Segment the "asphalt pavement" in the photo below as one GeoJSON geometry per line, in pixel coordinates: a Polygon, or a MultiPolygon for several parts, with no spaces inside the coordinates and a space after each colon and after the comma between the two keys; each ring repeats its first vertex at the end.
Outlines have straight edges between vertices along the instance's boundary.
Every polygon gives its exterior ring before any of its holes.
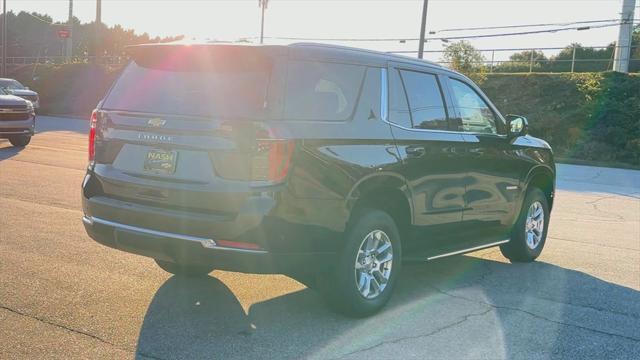
{"type": "Polygon", "coordinates": [[[28,147],[19,150],[0,139],[0,359],[30,358],[143,358],[163,359],[184,358],[237,359],[331,358],[368,359],[444,358],[469,359],[519,358],[523,359],[640,358],[640,171],[567,165],[558,165],[558,190],[546,247],[536,263],[512,265],[495,249],[405,267],[393,300],[380,314],[359,321],[331,313],[317,293],[284,276],[251,275],[217,271],[202,279],[182,279],[163,272],[152,260],[103,247],[88,238],[81,223],[80,188],[86,162],[88,121],[65,118],[38,116],[38,132],[28,147]]]}

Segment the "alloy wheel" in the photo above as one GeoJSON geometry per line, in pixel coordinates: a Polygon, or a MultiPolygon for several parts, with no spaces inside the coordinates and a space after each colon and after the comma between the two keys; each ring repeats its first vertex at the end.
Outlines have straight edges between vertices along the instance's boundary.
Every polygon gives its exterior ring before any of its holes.
{"type": "Polygon", "coordinates": [[[525,235],[527,246],[532,250],[536,248],[539,244],[543,237],[545,216],[544,209],[542,205],[539,201],[534,201],[530,206],[528,210],[526,219],[525,224],[525,235]]]}
{"type": "Polygon", "coordinates": [[[391,241],[386,233],[381,230],[374,230],[365,236],[360,246],[355,263],[355,280],[357,288],[361,295],[367,299],[373,299],[379,296],[383,292],[389,281],[391,273],[393,260],[393,247],[391,241]]]}

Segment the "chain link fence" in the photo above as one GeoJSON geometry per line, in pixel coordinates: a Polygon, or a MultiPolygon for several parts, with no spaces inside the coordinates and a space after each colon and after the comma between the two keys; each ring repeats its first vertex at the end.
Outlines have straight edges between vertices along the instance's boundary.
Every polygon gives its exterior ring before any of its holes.
{"type": "MultiPolygon", "coordinates": [[[[475,66],[484,68],[486,72],[495,73],[574,72],[597,72],[614,70],[615,45],[586,47],[577,45],[568,47],[517,48],[476,49],[482,56],[483,60],[479,62],[472,62],[475,66]],[[548,56],[545,54],[554,54],[548,56]]],[[[629,72],[640,72],[640,46],[631,46],[629,66],[629,72]]],[[[445,66],[450,66],[449,62],[442,60],[446,50],[424,51],[424,57],[445,66]]],[[[400,51],[391,53],[407,55],[417,55],[417,51],[400,51]]]]}
{"type": "MultiPolygon", "coordinates": [[[[44,56],[40,57],[7,57],[7,66],[34,65],[34,64],[47,65],[57,65],[71,63],[92,63],[96,60],[94,56],[76,56],[69,58],[65,56],[44,56]]],[[[126,63],[130,59],[126,56],[104,56],[100,58],[100,64],[113,65],[121,65],[126,63]]]]}
{"type": "MultiPolygon", "coordinates": [[[[482,56],[483,60],[473,64],[490,73],[581,72],[597,72],[613,70],[614,63],[615,45],[588,47],[581,46],[565,47],[517,48],[477,49],[482,56]],[[555,55],[547,56],[550,52],[555,55]]],[[[7,57],[7,66],[14,67],[22,65],[45,64],[54,65],[70,63],[94,63],[94,56],[75,56],[71,58],[63,56],[44,56],[42,57],[7,57]]],[[[629,72],[640,72],[640,46],[632,46],[630,52],[631,56],[629,66],[629,72]]],[[[104,56],[99,59],[101,64],[115,66],[124,64],[129,60],[127,56],[104,56]]],[[[442,59],[446,50],[430,50],[425,52],[425,58],[446,66],[451,65],[442,59]]],[[[416,55],[417,51],[398,51],[393,53],[407,55],[416,55]]]]}

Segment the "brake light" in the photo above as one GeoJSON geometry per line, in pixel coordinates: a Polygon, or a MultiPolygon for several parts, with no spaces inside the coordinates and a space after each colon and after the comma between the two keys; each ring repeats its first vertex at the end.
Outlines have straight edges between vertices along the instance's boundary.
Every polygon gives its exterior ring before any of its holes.
{"type": "Polygon", "coordinates": [[[251,166],[251,170],[252,180],[257,181],[282,182],[286,177],[290,166],[291,159],[295,145],[294,140],[268,139],[257,139],[257,150],[252,159],[251,166]]]}
{"type": "Polygon", "coordinates": [[[88,145],[88,159],[91,163],[95,158],[95,145],[96,131],[98,118],[98,114],[97,110],[93,110],[90,120],[89,140],[88,145]]]}

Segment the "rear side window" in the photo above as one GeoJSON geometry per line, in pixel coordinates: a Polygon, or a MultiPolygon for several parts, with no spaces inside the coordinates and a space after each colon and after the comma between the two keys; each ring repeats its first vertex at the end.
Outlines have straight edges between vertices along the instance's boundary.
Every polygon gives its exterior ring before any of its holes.
{"type": "Polygon", "coordinates": [[[410,113],[405,90],[400,77],[399,71],[395,69],[389,72],[389,120],[394,123],[405,128],[411,128],[412,126],[410,113]]]}
{"type": "Polygon", "coordinates": [[[291,60],[288,65],[284,112],[284,119],[336,121],[347,120],[353,113],[361,87],[365,70],[364,66],[323,62],[303,61],[291,60]]]}
{"type": "Polygon", "coordinates": [[[447,116],[443,99],[439,84],[435,75],[420,72],[401,70],[401,76],[406,92],[413,125],[414,128],[425,129],[448,130],[447,116]]]}

